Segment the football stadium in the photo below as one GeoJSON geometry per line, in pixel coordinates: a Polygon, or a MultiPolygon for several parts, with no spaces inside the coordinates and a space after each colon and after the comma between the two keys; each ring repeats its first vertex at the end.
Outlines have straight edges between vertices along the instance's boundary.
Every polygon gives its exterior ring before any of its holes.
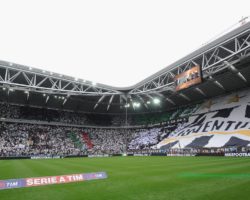
{"type": "Polygon", "coordinates": [[[7,61],[0,61],[0,200],[46,199],[61,200],[67,199],[108,200],[166,200],[195,200],[250,199],[250,56],[250,23],[244,18],[236,27],[162,69],[134,85],[127,87],[116,87],[34,67],[7,61]]]}

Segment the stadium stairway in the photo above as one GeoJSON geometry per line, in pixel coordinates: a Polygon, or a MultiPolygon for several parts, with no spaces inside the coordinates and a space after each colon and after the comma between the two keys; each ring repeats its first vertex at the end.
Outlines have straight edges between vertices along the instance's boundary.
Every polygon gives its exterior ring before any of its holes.
{"type": "Polygon", "coordinates": [[[93,148],[93,144],[88,134],[89,133],[83,133],[82,136],[83,141],[85,142],[88,148],[89,149],[93,148]]]}

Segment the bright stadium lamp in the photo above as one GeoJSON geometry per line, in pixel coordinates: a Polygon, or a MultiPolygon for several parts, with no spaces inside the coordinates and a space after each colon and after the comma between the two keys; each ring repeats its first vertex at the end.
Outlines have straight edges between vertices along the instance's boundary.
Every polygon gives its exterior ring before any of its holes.
{"type": "Polygon", "coordinates": [[[147,101],[147,104],[151,104],[151,102],[149,101],[147,101]]]}
{"type": "Polygon", "coordinates": [[[133,106],[139,108],[140,107],[140,103],[136,102],[135,103],[134,101],[133,106]]]}
{"type": "Polygon", "coordinates": [[[153,99],[153,101],[154,104],[159,104],[160,102],[161,101],[157,98],[153,99]]]}
{"type": "Polygon", "coordinates": [[[125,104],[125,108],[129,108],[130,106],[130,104],[125,104]]]}

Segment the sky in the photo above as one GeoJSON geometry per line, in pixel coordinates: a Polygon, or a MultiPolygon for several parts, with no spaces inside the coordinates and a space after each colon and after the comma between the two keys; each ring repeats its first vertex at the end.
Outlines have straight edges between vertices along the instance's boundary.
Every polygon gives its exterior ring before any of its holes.
{"type": "Polygon", "coordinates": [[[21,64],[67,75],[99,83],[120,87],[131,86],[185,56],[236,23],[243,17],[250,16],[250,0],[187,0],[105,0],[13,0],[0,0],[0,60],[21,64]]]}

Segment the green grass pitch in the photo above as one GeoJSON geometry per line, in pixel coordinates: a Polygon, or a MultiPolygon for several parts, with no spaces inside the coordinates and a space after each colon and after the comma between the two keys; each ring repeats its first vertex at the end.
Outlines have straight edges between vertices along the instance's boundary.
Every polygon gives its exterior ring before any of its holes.
{"type": "Polygon", "coordinates": [[[108,158],[85,158],[65,159],[43,160],[0,160],[0,180],[6,179],[19,178],[48,176],[105,171],[108,175],[107,179],[56,185],[4,190],[0,190],[0,200],[101,200],[225,200],[246,200],[250,199],[250,158],[205,157],[112,157],[108,158]]]}

